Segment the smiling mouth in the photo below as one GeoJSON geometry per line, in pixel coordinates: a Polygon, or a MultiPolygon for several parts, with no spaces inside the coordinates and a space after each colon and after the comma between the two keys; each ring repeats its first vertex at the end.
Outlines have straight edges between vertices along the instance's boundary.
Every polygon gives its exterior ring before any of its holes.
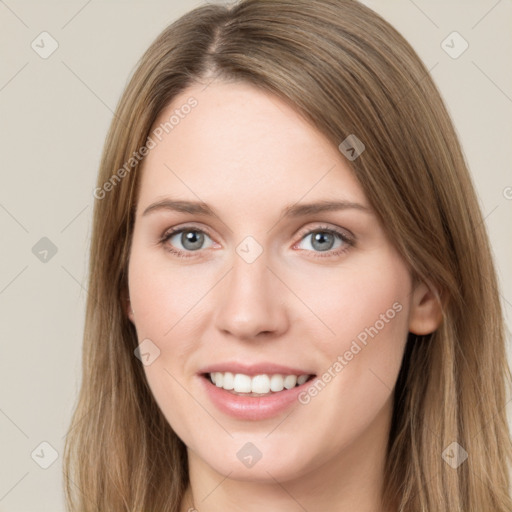
{"type": "Polygon", "coordinates": [[[201,375],[205,378],[212,384],[233,394],[241,396],[258,397],[271,395],[301,386],[313,379],[315,375],[304,374],[300,375],[270,374],[262,374],[251,376],[239,373],[223,372],[214,372],[201,375]]]}

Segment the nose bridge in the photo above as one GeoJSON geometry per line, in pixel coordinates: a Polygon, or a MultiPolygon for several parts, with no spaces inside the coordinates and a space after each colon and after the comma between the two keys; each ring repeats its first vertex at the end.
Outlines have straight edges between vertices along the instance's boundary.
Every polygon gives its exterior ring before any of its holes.
{"type": "Polygon", "coordinates": [[[267,266],[270,262],[262,246],[248,236],[237,248],[232,260],[232,267],[221,288],[218,300],[217,327],[224,332],[229,332],[239,338],[252,338],[260,332],[269,332],[280,331],[286,327],[286,314],[283,302],[279,300],[284,290],[282,286],[267,266]]]}

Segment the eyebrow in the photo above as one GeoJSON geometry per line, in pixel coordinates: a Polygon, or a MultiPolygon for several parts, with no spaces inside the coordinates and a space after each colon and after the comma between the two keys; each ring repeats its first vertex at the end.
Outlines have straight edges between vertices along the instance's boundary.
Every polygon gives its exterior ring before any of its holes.
{"type": "MultiPolygon", "coordinates": [[[[371,214],[371,209],[359,203],[343,200],[333,201],[325,200],[311,203],[292,204],[285,207],[282,212],[282,217],[291,217],[293,218],[332,211],[340,211],[350,209],[354,209],[371,214]]],[[[204,216],[210,216],[219,217],[213,208],[204,202],[180,200],[164,199],[148,206],[144,211],[142,217],[157,211],[167,210],[204,216]]]]}

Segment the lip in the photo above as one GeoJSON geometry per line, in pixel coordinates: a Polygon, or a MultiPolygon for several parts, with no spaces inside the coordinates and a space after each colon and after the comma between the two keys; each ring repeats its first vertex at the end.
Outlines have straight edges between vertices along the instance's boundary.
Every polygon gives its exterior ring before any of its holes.
{"type": "Polygon", "coordinates": [[[289,367],[268,362],[264,362],[252,364],[245,364],[233,361],[231,362],[220,363],[207,366],[199,370],[198,374],[200,375],[217,372],[227,372],[244,374],[252,377],[256,375],[265,374],[271,375],[275,374],[288,375],[315,375],[315,372],[307,369],[301,369],[289,367]]]}
{"type": "Polygon", "coordinates": [[[213,384],[207,375],[203,374],[199,376],[200,383],[209,399],[219,411],[229,416],[242,420],[255,421],[269,419],[275,417],[294,406],[298,408],[299,404],[298,395],[311,385],[315,377],[296,387],[267,395],[258,397],[236,395],[213,384]]]}

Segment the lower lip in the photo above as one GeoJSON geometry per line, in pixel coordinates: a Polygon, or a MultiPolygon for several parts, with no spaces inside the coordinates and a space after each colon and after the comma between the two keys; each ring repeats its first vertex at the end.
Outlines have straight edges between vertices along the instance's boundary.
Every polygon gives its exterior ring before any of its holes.
{"type": "Polygon", "coordinates": [[[274,417],[291,407],[293,403],[298,404],[298,394],[311,384],[311,380],[299,386],[286,390],[259,397],[244,396],[236,395],[222,388],[218,387],[211,382],[209,378],[200,376],[204,388],[210,399],[219,410],[224,413],[239,419],[248,420],[262,420],[274,417]]]}

